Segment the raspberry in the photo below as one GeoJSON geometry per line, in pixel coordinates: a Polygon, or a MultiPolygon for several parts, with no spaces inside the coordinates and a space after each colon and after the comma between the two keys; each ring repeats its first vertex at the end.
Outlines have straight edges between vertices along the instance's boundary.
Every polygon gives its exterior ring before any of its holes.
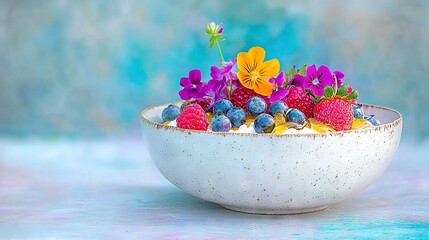
{"type": "Polygon", "coordinates": [[[259,94],[257,94],[254,90],[243,87],[241,87],[233,90],[231,94],[231,101],[235,107],[236,106],[240,107],[243,109],[248,113],[247,106],[247,102],[248,102],[250,98],[257,96],[262,98],[263,99],[264,99],[267,104],[267,108],[268,110],[270,106],[270,102],[268,98],[259,94]]]}
{"type": "Polygon", "coordinates": [[[205,113],[203,109],[199,104],[194,103],[187,106],[186,106],[177,118],[176,121],[179,128],[187,129],[202,130],[207,130],[209,125],[209,123],[206,117],[205,113]]]}
{"type": "Polygon", "coordinates": [[[311,97],[303,88],[297,86],[293,86],[289,91],[285,98],[282,99],[287,105],[290,108],[295,108],[299,110],[304,113],[307,118],[309,118],[313,117],[313,113],[314,105],[315,105],[311,97]]]}
{"type": "Polygon", "coordinates": [[[351,102],[344,98],[336,97],[331,98],[325,98],[318,102],[314,108],[314,118],[319,121],[323,123],[328,124],[337,131],[350,130],[352,126],[353,119],[354,119],[353,115],[353,110],[351,102]]]}

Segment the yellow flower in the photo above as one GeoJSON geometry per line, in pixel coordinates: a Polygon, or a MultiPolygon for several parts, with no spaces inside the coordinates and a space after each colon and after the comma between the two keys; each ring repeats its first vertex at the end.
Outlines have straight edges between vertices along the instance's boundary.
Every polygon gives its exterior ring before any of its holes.
{"type": "Polygon", "coordinates": [[[253,90],[260,95],[267,96],[271,95],[273,88],[272,84],[267,80],[277,75],[280,69],[280,65],[278,59],[272,59],[268,61],[264,62],[265,54],[265,50],[260,47],[253,47],[247,52],[249,53],[243,52],[238,53],[237,58],[237,65],[239,70],[237,76],[241,84],[245,87],[253,90]]]}

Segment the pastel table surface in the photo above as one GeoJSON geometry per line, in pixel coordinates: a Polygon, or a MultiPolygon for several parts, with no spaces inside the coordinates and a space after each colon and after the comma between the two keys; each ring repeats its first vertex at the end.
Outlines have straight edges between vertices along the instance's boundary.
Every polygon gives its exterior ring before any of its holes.
{"type": "Polygon", "coordinates": [[[389,167],[377,182],[355,197],[319,212],[297,215],[256,215],[233,212],[214,204],[197,199],[179,190],[162,177],[153,164],[142,140],[138,139],[103,140],[20,140],[2,138],[0,142],[0,239],[297,239],[301,238],[320,239],[352,239],[356,238],[379,239],[429,239],[429,141],[421,142],[403,141],[389,167]]]}

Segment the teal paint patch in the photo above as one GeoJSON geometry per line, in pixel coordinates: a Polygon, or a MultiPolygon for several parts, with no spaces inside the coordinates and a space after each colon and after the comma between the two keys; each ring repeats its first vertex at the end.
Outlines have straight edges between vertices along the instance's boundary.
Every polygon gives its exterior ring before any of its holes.
{"type": "Polygon", "coordinates": [[[335,70],[343,70],[350,85],[360,90],[360,101],[390,107],[401,111],[404,117],[404,136],[428,138],[429,128],[422,128],[429,120],[429,111],[422,111],[429,100],[429,81],[425,81],[428,71],[429,54],[424,47],[427,40],[425,33],[428,28],[427,13],[429,2],[417,1],[411,4],[403,1],[389,2],[380,1],[375,3],[367,0],[356,2],[271,1],[219,1],[207,3],[193,0],[174,2],[169,1],[103,2],[61,2],[48,0],[38,4],[7,1],[0,2],[0,15],[8,20],[0,22],[0,134],[43,136],[52,134],[67,135],[105,134],[109,135],[138,132],[138,124],[131,125],[133,118],[145,107],[179,100],[177,92],[180,88],[179,81],[182,76],[186,76],[191,69],[198,68],[202,70],[205,81],[209,80],[210,66],[219,64],[219,56],[216,49],[208,49],[208,39],[202,27],[212,20],[224,24],[226,41],[221,44],[226,60],[235,58],[238,52],[247,50],[253,46],[260,45],[266,49],[267,59],[278,58],[284,71],[295,65],[312,64],[324,64],[335,70]],[[403,95],[405,90],[407,95],[398,102],[398,97],[403,95]]]}
{"type": "Polygon", "coordinates": [[[379,220],[360,217],[347,217],[343,216],[333,221],[321,225],[319,232],[327,239],[345,238],[348,239],[429,239],[429,223],[425,222],[399,220],[379,219],[379,220]]]}
{"type": "Polygon", "coordinates": [[[134,37],[129,37],[125,40],[123,48],[124,50],[123,55],[121,61],[117,64],[118,74],[117,80],[122,81],[127,81],[137,85],[143,85],[147,79],[146,69],[149,69],[150,56],[149,56],[148,52],[140,41],[134,37]]]}
{"type": "Polygon", "coordinates": [[[66,139],[8,139],[0,138],[0,183],[1,197],[0,212],[0,231],[2,239],[165,239],[358,239],[428,239],[429,210],[428,205],[429,177],[420,160],[428,155],[429,142],[419,146],[411,142],[403,142],[398,154],[383,176],[362,194],[318,212],[293,215],[264,215],[246,214],[227,210],[218,205],[194,197],[173,186],[159,173],[151,159],[146,144],[139,139],[101,139],[85,140],[78,138],[74,140],[66,139]]]}

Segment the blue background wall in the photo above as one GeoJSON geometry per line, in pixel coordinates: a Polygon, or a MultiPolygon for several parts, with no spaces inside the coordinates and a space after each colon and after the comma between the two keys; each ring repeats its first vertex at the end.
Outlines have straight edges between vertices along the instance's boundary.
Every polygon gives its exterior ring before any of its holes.
{"type": "Polygon", "coordinates": [[[210,66],[218,63],[217,51],[208,49],[208,38],[203,34],[202,27],[209,21],[223,22],[227,39],[223,44],[224,55],[228,58],[234,58],[239,51],[247,51],[251,46],[258,45],[266,48],[268,58],[277,57],[285,71],[295,64],[327,64],[331,69],[344,71],[349,83],[360,90],[360,101],[398,109],[404,116],[404,136],[412,138],[425,138],[429,136],[429,128],[423,126],[429,122],[427,106],[429,102],[429,47],[429,2],[422,0],[401,1],[397,0],[372,1],[368,0],[344,1],[337,0],[321,1],[243,1],[199,1],[195,0],[177,1],[170,0],[160,1],[20,1],[0,1],[0,134],[10,136],[140,136],[138,117],[142,108],[178,100],[179,78],[187,74],[191,68],[201,68],[206,77],[210,66]]]}

